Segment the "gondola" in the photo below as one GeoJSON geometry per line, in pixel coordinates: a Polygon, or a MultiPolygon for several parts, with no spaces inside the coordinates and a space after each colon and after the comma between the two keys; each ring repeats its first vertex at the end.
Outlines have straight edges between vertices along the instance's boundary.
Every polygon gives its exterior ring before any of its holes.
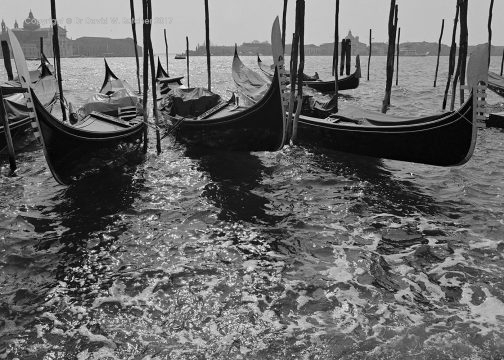
{"type": "MultiPolygon", "coordinates": [[[[303,79],[303,85],[308,86],[313,89],[322,93],[329,93],[335,91],[335,84],[334,80],[325,81],[318,79],[318,73],[315,73],[315,76],[311,77],[304,74],[303,79]]],[[[348,76],[344,78],[338,79],[338,91],[349,90],[355,89],[359,86],[361,74],[360,61],[360,57],[361,56],[357,55],[356,60],[356,68],[355,72],[348,76]]],[[[258,65],[260,69],[267,77],[271,79],[272,74],[268,66],[264,65],[258,55],[258,65]]]]}
{"type": "Polygon", "coordinates": [[[282,101],[282,95],[285,85],[281,80],[283,71],[283,60],[279,21],[276,17],[272,31],[272,45],[276,68],[272,83],[264,97],[251,107],[246,108],[236,103],[234,95],[229,101],[222,101],[219,96],[201,88],[181,89],[175,89],[165,98],[161,111],[165,119],[170,123],[168,132],[174,134],[177,140],[188,145],[238,151],[275,151],[281,149],[285,142],[287,129],[285,115],[285,111],[282,101]]]}
{"type": "MultiPolygon", "coordinates": [[[[16,148],[22,147],[34,139],[26,136],[31,130],[31,123],[33,119],[27,106],[25,97],[26,91],[21,85],[19,78],[15,80],[6,82],[1,84],[4,106],[8,121],[11,135],[15,143],[16,148]]],[[[57,88],[56,80],[46,63],[42,62],[38,69],[34,71],[30,71],[30,79],[32,87],[46,108],[51,109],[56,100],[57,88]]],[[[6,146],[5,130],[3,125],[0,125],[0,153],[6,146]]]]}
{"type": "Polygon", "coordinates": [[[347,106],[336,114],[323,118],[319,118],[303,115],[299,117],[297,142],[304,145],[325,148],[361,155],[440,166],[452,166],[464,164],[472,155],[476,141],[477,131],[476,120],[480,118],[483,111],[480,107],[487,81],[488,59],[487,47],[481,46],[471,54],[468,69],[468,83],[471,84],[472,92],[468,99],[458,110],[431,116],[416,118],[404,118],[366,111],[356,107],[347,106]],[[484,86],[476,85],[480,82],[484,82],[484,86]]]}
{"type": "Polygon", "coordinates": [[[163,67],[159,58],[158,57],[158,62],[156,74],[156,80],[159,85],[159,90],[160,96],[158,96],[158,100],[165,96],[173,89],[182,86],[182,82],[183,76],[174,77],[170,77],[163,67]]]}
{"type": "Polygon", "coordinates": [[[496,73],[489,71],[488,76],[488,88],[497,94],[503,97],[504,97],[504,77],[501,76],[496,73]]]}
{"type": "Polygon", "coordinates": [[[87,116],[94,112],[98,112],[110,116],[116,117],[122,120],[128,120],[144,114],[143,111],[142,99],[137,91],[125,80],[120,79],[111,69],[105,58],[105,73],[104,80],[99,92],[88,98],[81,107],[77,110],[75,114],[70,114],[76,118],[71,118],[71,121],[81,121],[87,116]]]}
{"type": "MultiPolygon", "coordinates": [[[[120,118],[94,111],[74,125],[64,122],[54,116],[42,105],[35,92],[28,84],[22,82],[23,87],[28,88],[34,107],[38,129],[40,133],[47,163],[55,179],[61,184],[67,185],[77,180],[88,173],[93,172],[113,162],[120,161],[140,149],[145,126],[140,115],[126,122],[120,118]]],[[[10,41],[17,67],[21,77],[27,78],[26,62],[20,45],[12,31],[8,30],[10,41]]]]}

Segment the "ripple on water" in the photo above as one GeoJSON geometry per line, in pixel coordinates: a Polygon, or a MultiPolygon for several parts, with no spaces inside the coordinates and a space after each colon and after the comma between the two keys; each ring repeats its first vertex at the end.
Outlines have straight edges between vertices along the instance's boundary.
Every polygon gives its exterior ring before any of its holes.
{"type": "MultiPolygon", "coordinates": [[[[167,137],[160,157],[150,151],[141,164],[124,164],[91,176],[70,187],[57,186],[44,163],[43,155],[35,144],[19,154],[17,177],[8,179],[4,162],[0,178],[0,357],[8,359],[163,359],[167,358],[264,359],[300,358],[385,359],[485,359],[502,357],[504,325],[504,265],[503,136],[498,130],[482,129],[474,156],[464,167],[441,168],[354,156],[314,148],[288,147],[277,153],[238,154],[186,149],[167,137]]],[[[432,57],[402,59],[400,86],[393,89],[391,114],[415,116],[439,112],[441,88],[432,89],[430,73],[436,59],[432,57]]],[[[102,82],[102,59],[62,59],[69,99],[77,104],[92,94],[102,82]],[[74,66],[89,70],[85,78],[74,66]]],[[[350,91],[341,101],[380,111],[384,77],[378,71],[357,89],[350,91]]],[[[213,84],[219,94],[228,95],[230,58],[214,58],[213,84]]],[[[108,62],[120,74],[134,84],[134,62],[116,57],[108,62]]],[[[196,85],[206,85],[205,58],[192,58],[195,69],[190,78],[196,85]]],[[[307,72],[320,69],[321,78],[331,77],[326,57],[307,60],[307,72]]],[[[170,62],[170,73],[184,73],[185,62],[170,62]]],[[[244,57],[244,62],[255,68],[255,57],[244,57]]],[[[384,65],[384,59],[377,58],[376,67],[384,65]]],[[[439,76],[447,75],[443,64],[439,76]]]]}

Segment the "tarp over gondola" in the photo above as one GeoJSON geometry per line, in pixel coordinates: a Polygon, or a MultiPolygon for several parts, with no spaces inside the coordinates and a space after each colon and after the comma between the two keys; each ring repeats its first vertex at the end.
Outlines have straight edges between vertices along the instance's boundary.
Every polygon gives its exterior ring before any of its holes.
{"type": "Polygon", "coordinates": [[[488,76],[488,88],[497,94],[503,97],[504,97],[504,77],[501,76],[496,73],[489,71],[488,76]]]}

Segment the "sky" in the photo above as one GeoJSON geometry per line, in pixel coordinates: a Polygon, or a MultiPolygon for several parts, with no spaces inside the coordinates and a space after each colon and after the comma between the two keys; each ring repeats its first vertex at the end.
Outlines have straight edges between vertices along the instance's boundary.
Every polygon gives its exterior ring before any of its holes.
{"type": "MultiPolygon", "coordinates": [[[[229,45],[257,40],[262,41],[270,40],[271,26],[276,15],[282,17],[283,0],[209,0],[210,28],[210,43],[217,45],[229,45]]],[[[100,36],[114,38],[132,37],[129,0],[56,0],[57,14],[61,26],[66,26],[68,37],[74,39],[84,36],[100,36]]],[[[205,37],[204,0],[152,0],[153,20],[152,36],[155,53],[164,53],[165,48],[163,30],[166,29],[170,53],[180,52],[185,49],[185,36],[189,36],[190,48],[194,49],[197,44],[204,44],[205,37]]],[[[396,0],[399,7],[399,26],[401,30],[400,42],[419,41],[438,42],[442,19],[446,19],[442,43],[450,45],[457,0],[396,0]]],[[[388,42],[388,16],[390,8],[390,0],[340,0],[339,27],[340,39],[350,31],[364,43],[369,43],[369,30],[372,29],[373,42],[388,42]]],[[[306,0],[305,44],[317,44],[334,42],[335,0],[306,0]]],[[[12,27],[16,19],[21,27],[30,9],[43,26],[50,26],[50,0],[1,0],[0,16],[5,20],[8,27],[12,27]]],[[[469,46],[488,41],[488,20],[490,0],[471,0],[468,5],[469,46]]],[[[493,8],[492,45],[504,45],[504,22],[499,21],[504,13],[504,1],[496,0],[493,8]]],[[[287,43],[291,42],[294,29],[295,0],[288,1],[287,43]]],[[[142,19],[142,0],[134,0],[137,19],[142,19]]],[[[138,36],[141,43],[142,26],[137,26],[138,36]]]]}

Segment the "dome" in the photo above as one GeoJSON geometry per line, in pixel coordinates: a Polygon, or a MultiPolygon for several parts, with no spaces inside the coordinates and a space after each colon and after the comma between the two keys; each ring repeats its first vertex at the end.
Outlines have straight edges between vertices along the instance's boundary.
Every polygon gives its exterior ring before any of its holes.
{"type": "Polygon", "coordinates": [[[28,18],[23,22],[23,29],[28,30],[36,30],[40,28],[40,24],[38,20],[34,18],[32,11],[30,10],[28,18]]]}

